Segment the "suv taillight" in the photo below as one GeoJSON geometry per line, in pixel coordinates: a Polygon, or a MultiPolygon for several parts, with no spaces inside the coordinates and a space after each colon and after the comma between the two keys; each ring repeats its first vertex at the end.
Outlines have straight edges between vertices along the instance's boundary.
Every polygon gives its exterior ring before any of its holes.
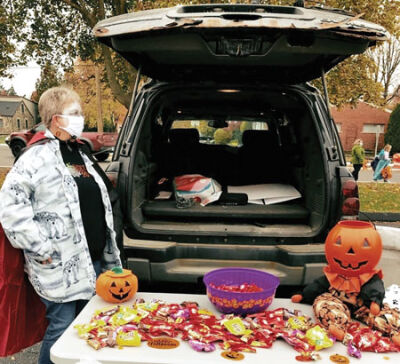
{"type": "Polygon", "coordinates": [[[353,180],[347,180],[342,186],[343,202],[342,207],[342,211],[343,215],[348,216],[355,216],[359,214],[360,205],[358,192],[358,188],[357,183],[353,180]]]}

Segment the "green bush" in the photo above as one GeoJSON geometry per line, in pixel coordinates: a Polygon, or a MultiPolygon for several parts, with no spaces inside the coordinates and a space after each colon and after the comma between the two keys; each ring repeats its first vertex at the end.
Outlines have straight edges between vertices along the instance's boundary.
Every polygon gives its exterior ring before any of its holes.
{"type": "Polygon", "coordinates": [[[208,126],[208,121],[200,121],[200,125],[198,127],[199,132],[201,136],[206,137],[213,137],[214,131],[214,129],[213,128],[208,126]]]}
{"type": "Polygon", "coordinates": [[[389,121],[388,128],[384,138],[386,144],[391,144],[392,146],[392,153],[396,153],[400,152],[400,104],[398,104],[394,109],[390,116],[389,121]]]}
{"type": "Polygon", "coordinates": [[[216,144],[228,144],[232,138],[232,135],[230,131],[223,129],[217,129],[214,134],[214,139],[216,144]]]}

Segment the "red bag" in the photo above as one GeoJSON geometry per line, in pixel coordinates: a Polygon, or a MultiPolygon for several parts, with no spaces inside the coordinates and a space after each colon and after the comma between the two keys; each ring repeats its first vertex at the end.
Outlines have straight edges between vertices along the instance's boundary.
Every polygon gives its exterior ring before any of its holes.
{"type": "Polygon", "coordinates": [[[47,326],[47,321],[45,317],[45,307],[31,285],[24,271],[24,258],[21,250],[13,248],[7,238],[1,225],[0,226],[0,320],[2,331],[0,338],[0,357],[12,355],[42,340],[47,326]]]}

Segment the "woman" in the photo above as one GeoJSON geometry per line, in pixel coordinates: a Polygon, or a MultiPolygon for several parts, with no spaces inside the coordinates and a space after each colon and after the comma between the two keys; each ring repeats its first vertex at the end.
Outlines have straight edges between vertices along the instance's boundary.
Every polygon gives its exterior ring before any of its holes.
{"type": "Polygon", "coordinates": [[[92,161],[83,151],[82,144],[76,139],[82,132],[84,124],[79,96],[72,90],[65,87],[56,87],[46,91],[39,100],[39,111],[42,121],[47,128],[43,135],[35,135],[33,144],[20,156],[7,176],[0,193],[0,221],[12,245],[23,250],[25,261],[25,268],[30,281],[46,307],[46,314],[49,324],[43,340],[39,360],[40,364],[50,363],[50,349],[53,344],[70,324],[89,299],[94,295],[96,278],[102,270],[121,265],[113,227],[112,209],[105,181],[92,161]]]}
{"type": "Polygon", "coordinates": [[[383,178],[382,174],[382,170],[389,165],[391,160],[390,161],[389,154],[390,152],[392,147],[390,144],[386,144],[383,149],[382,149],[378,155],[379,159],[379,161],[374,172],[373,178],[374,182],[379,180],[384,179],[384,182],[388,182],[388,180],[383,178]]]}
{"type": "Polygon", "coordinates": [[[352,174],[356,182],[358,179],[359,172],[363,165],[365,158],[365,152],[363,147],[363,143],[361,139],[356,139],[354,143],[353,142],[352,155],[351,162],[353,165],[354,170],[353,170],[352,174]]]}

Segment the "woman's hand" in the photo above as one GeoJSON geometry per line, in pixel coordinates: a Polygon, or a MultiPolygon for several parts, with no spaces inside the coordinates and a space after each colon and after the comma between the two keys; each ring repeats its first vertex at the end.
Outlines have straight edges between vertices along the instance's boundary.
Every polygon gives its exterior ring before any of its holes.
{"type": "Polygon", "coordinates": [[[42,265],[44,265],[52,263],[52,259],[50,258],[49,258],[46,260],[41,262],[42,265]]]}

